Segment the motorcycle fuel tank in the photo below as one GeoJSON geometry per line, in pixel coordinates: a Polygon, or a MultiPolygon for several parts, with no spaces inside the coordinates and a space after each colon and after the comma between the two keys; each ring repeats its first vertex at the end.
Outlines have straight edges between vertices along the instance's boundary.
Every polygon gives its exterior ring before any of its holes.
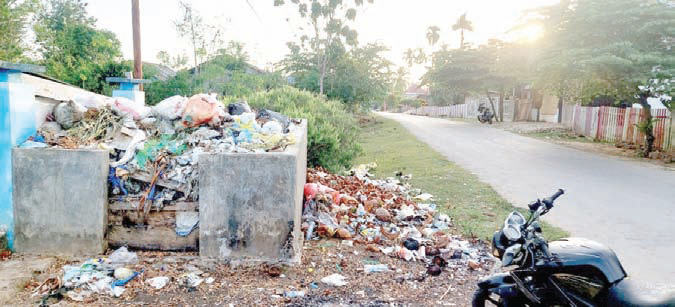
{"type": "Polygon", "coordinates": [[[594,267],[604,274],[609,283],[614,283],[627,276],[616,254],[609,248],[597,242],[591,240],[580,238],[566,238],[549,243],[549,248],[554,257],[554,261],[559,267],[568,268],[573,268],[594,267]]]}

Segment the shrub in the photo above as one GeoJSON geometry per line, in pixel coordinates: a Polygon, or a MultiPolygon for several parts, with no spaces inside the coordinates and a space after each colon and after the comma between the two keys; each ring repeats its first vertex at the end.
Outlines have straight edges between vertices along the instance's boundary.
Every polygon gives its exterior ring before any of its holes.
{"type": "Polygon", "coordinates": [[[308,122],[308,165],[313,166],[322,166],[333,172],[336,172],[351,165],[352,160],[361,153],[361,148],[357,140],[359,128],[354,117],[348,113],[340,102],[324,100],[308,92],[289,87],[283,87],[266,92],[258,92],[247,97],[248,103],[254,108],[266,108],[286,115],[292,118],[305,118],[308,122]]]}

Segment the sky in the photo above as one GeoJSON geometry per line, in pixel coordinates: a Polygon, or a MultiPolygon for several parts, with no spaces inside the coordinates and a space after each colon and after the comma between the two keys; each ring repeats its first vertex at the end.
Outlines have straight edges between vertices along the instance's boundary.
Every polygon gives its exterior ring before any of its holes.
{"type": "MultiPolygon", "coordinates": [[[[459,45],[459,32],[452,32],[451,26],[461,14],[467,13],[467,18],[473,22],[474,32],[465,34],[465,40],[474,44],[484,43],[490,38],[503,36],[506,31],[514,25],[523,10],[551,4],[559,0],[375,0],[374,4],[367,4],[359,10],[354,27],[359,31],[359,43],[380,42],[391,49],[384,55],[398,65],[404,65],[403,54],[407,48],[429,48],[425,35],[427,28],[433,24],[441,28],[440,44],[446,43],[453,48],[459,45]]],[[[225,29],[225,41],[236,40],[244,43],[252,64],[266,68],[282,59],[287,52],[286,42],[295,40],[298,36],[298,24],[292,21],[300,17],[292,6],[274,7],[273,0],[249,0],[253,10],[245,0],[192,0],[193,6],[203,17],[206,22],[225,29]]],[[[175,29],[173,21],[181,17],[177,0],[140,0],[141,22],[142,56],[144,61],[157,62],[156,54],[163,49],[172,54],[184,53],[190,55],[191,46],[187,40],[180,38],[175,29]]],[[[90,14],[98,19],[97,27],[114,31],[121,42],[124,57],[129,59],[133,57],[131,18],[131,0],[89,0],[87,8],[90,14]]],[[[420,74],[419,67],[410,74],[420,74]]]]}

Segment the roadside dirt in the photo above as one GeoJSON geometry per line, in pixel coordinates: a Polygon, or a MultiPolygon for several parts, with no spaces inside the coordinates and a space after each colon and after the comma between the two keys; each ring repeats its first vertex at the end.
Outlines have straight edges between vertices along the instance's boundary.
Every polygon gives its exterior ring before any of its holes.
{"type": "Polygon", "coordinates": [[[618,148],[615,144],[604,142],[597,142],[574,133],[568,128],[561,124],[556,123],[534,122],[504,122],[502,123],[494,123],[494,127],[526,136],[528,136],[569,147],[588,152],[608,155],[641,161],[675,170],[675,163],[666,163],[662,160],[638,157],[635,150],[624,148],[618,148]]]}
{"type": "MultiPolygon", "coordinates": [[[[130,268],[145,272],[125,286],[126,290],[119,298],[95,294],[80,302],[65,298],[52,298],[45,301],[46,305],[55,306],[85,305],[98,306],[140,305],[157,306],[247,306],[257,305],[270,306],[468,306],[477,280],[488,273],[488,264],[484,263],[477,269],[469,268],[466,258],[450,260],[439,276],[428,275],[425,262],[408,262],[376,252],[366,251],[363,245],[349,246],[338,240],[307,241],[301,264],[294,266],[273,266],[280,269],[280,276],[274,278],[269,274],[275,270],[266,265],[238,266],[200,259],[195,253],[138,252],[139,262],[130,268]],[[212,283],[202,282],[199,286],[191,288],[178,284],[179,276],[187,272],[198,272],[204,280],[214,278],[212,283]],[[327,285],[320,282],[322,278],[336,273],[346,276],[347,285],[339,287],[327,285]],[[156,276],[165,276],[171,279],[167,286],[159,290],[153,288],[144,281],[156,276]],[[367,273],[363,271],[364,264],[388,264],[389,272],[367,273]],[[288,291],[303,291],[305,296],[291,298],[288,291]]],[[[44,258],[51,267],[43,272],[30,272],[27,279],[16,285],[12,300],[4,302],[8,305],[37,306],[42,302],[41,296],[33,296],[34,289],[49,277],[62,276],[61,267],[67,263],[81,263],[82,259],[64,259],[44,258]]],[[[483,253],[488,253],[487,245],[475,241],[472,245],[483,253]]],[[[14,257],[4,263],[12,262],[14,267],[29,260],[14,257]]],[[[6,276],[14,271],[6,271],[3,264],[1,275],[6,276]]]]}

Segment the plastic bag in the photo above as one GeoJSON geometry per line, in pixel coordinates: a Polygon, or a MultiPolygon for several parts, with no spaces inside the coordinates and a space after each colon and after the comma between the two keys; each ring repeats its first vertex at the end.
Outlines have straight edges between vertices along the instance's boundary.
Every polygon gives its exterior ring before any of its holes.
{"type": "Polygon", "coordinates": [[[321,282],[328,285],[335,286],[343,286],[347,284],[346,280],[345,282],[346,277],[339,274],[332,274],[321,279],[321,282]]]}
{"type": "Polygon", "coordinates": [[[147,279],[146,282],[156,289],[161,289],[168,284],[169,280],[170,280],[169,277],[155,277],[153,278],[147,279]]]}
{"type": "Polygon", "coordinates": [[[119,264],[127,264],[136,263],[138,260],[136,253],[128,251],[127,247],[121,247],[113,252],[110,256],[109,258],[110,262],[114,265],[119,264]]]}
{"type": "Polygon", "coordinates": [[[283,133],[283,128],[280,123],[279,123],[275,121],[269,121],[263,125],[261,131],[262,134],[269,135],[279,134],[283,133]]]}
{"type": "Polygon", "coordinates": [[[214,97],[204,94],[197,94],[188,99],[185,105],[185,108],[182,116],[184,125],[190,127],[195,127],[210,122],[215,117],[219,116],[218,102],[214,97]]]}
{"type": "Polygon", "coordinates": [[[251,110],[248,104],[244,101],[242,101],[238,102],[232,103],[228,105],[228,113],[232,115],[242,115],[240,114],[251,112],[251,110]]]}
{"type": "Polygon", "coordinates": [[[53,111],[56,122],[61,125],[62,129],[69,129],[73,127],[75,123],[76,123],[83,119],[84,112],[86,112],[86,108],[73,101],[60,103],[56,106],[53,111]]]}
{"type": "Polygon", "coordinates": [[[103,96],[97,95],[79,95],[75,97],[74,101],[79,104],[88,109],[99,109],[103,107],[107,104],[105,99],[103,96]]]}
{"type": "Polygon", "coordinates": [[[170,120],[173,120],[181,117],[184,111],[186,103],[188,99],[185,97],[178,95],[176,95],[163,100],[153,107],[152,108],[152,114],[157,117],[170,120]]]}
{"type": "Polygon", "coordinates": [[[118,115],[129,117],[135,120],[141,120],[149,116],[151,109],[144,105],[123,97],[113,97],[108,102],[112,108],[118,115]]]}

